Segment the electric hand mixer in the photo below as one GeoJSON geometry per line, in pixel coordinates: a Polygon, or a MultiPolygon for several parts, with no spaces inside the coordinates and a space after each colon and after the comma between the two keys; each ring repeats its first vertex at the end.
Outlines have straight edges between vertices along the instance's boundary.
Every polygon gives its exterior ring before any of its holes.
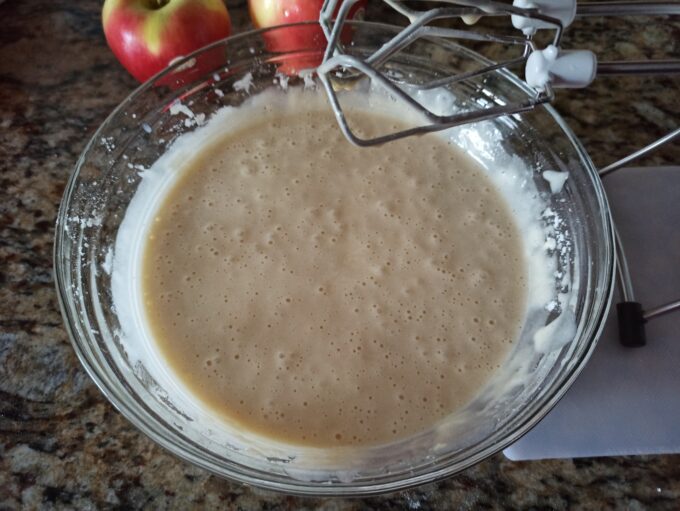
{"type": "MultiPolygon", "coordinates": [[[[443,0],[428,3],[438,6],[418,11],[397,0],[383,1],[408,19],[408,25],[371,55],[364,58],[346,52],[341,42],[341,35],[351,8],[360,0],[325,0],[320,17],[320,23],[328,41],[323,62],[317,71],[342,132],[351,143],[361,146],[378,145],[409,136],[427,133],[498,117],[526,112],[553,100],[558,89],[587,87],[598,74],[663,74],[680,72],[680,60],[598,62],[596,55],[589,50],[564,50],[560,47],[564,30],[578,17],[586,16],[667,15],[680,15],[680,2],[642,2],[636,1],[590,2],[577,4],[576,0],[515,0],[512,4],[489,0],[443,0]],[[402,50],[419,39],[433,37],[462,42],[489,42],[519,47],[521,54],[517,57],[480,68],[434,79],[425,83],[410,83],[385,71],[385,65],[402,50]],[[353,81],[366,77],[397,100],[420,112],[426,121],[423,125],[371,138],[360,138],[350,128],[336,91],[346,80],[353,81]],[[519,102],[504,104],[492,103],[486,107],[440,115],[422,106],[413,96],[412,90],[429,90],[472,79],[503,69],[523,68],[524,80],[531,91],[519,102]],[[470,26],[483,17],[507,17],[515,31],[510,35],[490,33],[470,27],[462,29],[434,25],[442,20],[461,19],[470,26]],[[541,31],[552,31],[552,41],[541,49],[536,41],[536,35],[541,31]]],[[[645,311],[635,300],[623,248],[617,235],[617,267],[622,300],[617,306],[621,344],[628,346],[645,345],[644,322],[680,308],[680,299],[645,311]]],[[[651,144],[620,160],[599,170],[601,178],[679,136],[679,127],[651,144]]]]}

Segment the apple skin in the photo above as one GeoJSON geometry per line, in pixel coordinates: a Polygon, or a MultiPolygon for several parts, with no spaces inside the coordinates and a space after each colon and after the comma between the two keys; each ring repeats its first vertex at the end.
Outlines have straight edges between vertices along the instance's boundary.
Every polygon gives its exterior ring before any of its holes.
{"type": "Polygon", "coordinates": [[[229,36],[231,32],[231,22],[229,14],[222,0],[105,0],[102,13],[102,20],[107,43],[119,61],[138,81],[143,82],[167,67],[170,62],[177,57],[186,55],[208,44],[229,36]]]}
{"type": "MultiPolygon", "coordinates": [[[[248,0],[249,10],[251,19],[256,28],[266,28],[280,25],[310,21],[318,21],[323,0],[248,0]]],[[[265,34],[265,42],[268,50],[276,53],[317,50],[325,50],[327,42],[323,32],[320,26],[308,26],[304,27],[284,27],[272,31],[265,34]]],[[[290,59],[279,67],[280,71],[291,74],[301,70],[318,66],[321,62],[320,51],[315,55],[302,56],[290,59]]],[[[368,0],[361,0],[351,7],[347,19],[361,18],[368,0]]],[[[342,30],[340,39],[345,42],[349,41],[352,33],[348,30],[342,30]]]]}

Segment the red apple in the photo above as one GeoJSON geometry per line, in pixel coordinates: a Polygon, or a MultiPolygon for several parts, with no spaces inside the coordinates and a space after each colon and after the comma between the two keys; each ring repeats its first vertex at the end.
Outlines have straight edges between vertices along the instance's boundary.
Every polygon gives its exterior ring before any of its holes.
{"type": "Polygon", "coordinates": [[[229,36],[231,32],[231,22],[229,14],[222,0],[105,0],[102,15],[103,27],[108,44],[122,65],[139,81],[143,82],[166,67],[173,59],[190,53],[210,43],[229,36]]]}
{"type": "MultiPolygon", "coordinates": [[[[321,27],[317,25],[301,27],[284,27],[265,33],[265,40],[268,50],[275,52],[307,52],[308,55],[290,59],[279,68],[285,72],[293,72],[308,68],[315,67],[321,63],[322,53],[326,46],[327,42],[321,27]]],[[[251,19],[256,28],[264,28],[287,24],[309,21],[318,21],[323,0],[248,0],[251,19]]],[[[364,12],[367,0],[361,0],[352,6],[348,14],[348,19],[360,18],[364,12]]],[[[346,42],[351,35],[349,31],[343,31],[340,38],[346,42]]]]}

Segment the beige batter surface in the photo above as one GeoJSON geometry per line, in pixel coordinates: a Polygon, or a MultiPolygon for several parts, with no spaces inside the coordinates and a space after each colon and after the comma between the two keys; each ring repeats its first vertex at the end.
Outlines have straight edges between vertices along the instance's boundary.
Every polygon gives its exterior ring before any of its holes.
{"type": "MultiPolygon", "coordinates": [[[[328,109],[268,119],[200,151],[162,203],[150,231],[143,262],[143,296],[152,334],[172,369],[197,397],[238,427],[282,441],[313,446],[384,443],[423,430],[470,401],[503,362],[517,335],[525,312],[526,270],[520,236],[508,207],[485,174],[469,157],[436,137],[411,138],[377,148],[361,149],[346,143],[328,109]]],[[[387,120],[362,114],[353,119],[358,126],[369,131],[387,120]]]]}

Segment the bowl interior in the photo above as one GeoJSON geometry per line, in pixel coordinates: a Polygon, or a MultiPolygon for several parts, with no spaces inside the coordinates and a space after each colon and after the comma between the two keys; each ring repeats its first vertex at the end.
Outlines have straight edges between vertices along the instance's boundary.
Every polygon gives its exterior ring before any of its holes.
{"type": "MultiPolygon", "coordinates": [[[[110,401],[143,432],[177,455],[215,473],[255,485],[295,493],[326,494],[364,494],[390,491],[426,482],[459,471],[507,446],[534,425],[564,393],[591,353],[602,326],[611,293],[613,269],[612,233],[606,200],[591,161],[569,129],[550,107],[454,129],[445,134],[488,169],[507,169],[534,196],[535,218],[545,241],[553,239],[556,244],[545,250],[555,268],[554,297],[563,297],[558,308],[529,311],[527,323],[505,367],[468,407],[427,431],[383,446],[342,449],[332,453],[240,437],[224,429],[220,422],[183,397],[137,355],[138,346],[130,345],[114,304],[112,280],[116,238],[127,209],[147,170],[184,133],[192,132],[222,106],[237,106],[253,95],[285,82],[290,87],[301,86],[306,80],[290,70],[318,62],[324,47],[313,40],[307,46],[274,51],[271,43],[296,27],[282,27],[248,33],[219,42],[181,61],[133,93],[107,119],[85,149],[68,184],[59,215],[55,251],[55,269],[62,312],[74,346],[85,368],[110,401]],[[536,332],[568,313],[572,324],[555,329],[563,334],[547,349],[536,349],[536,332]],[[542,173],[547,170],[567,171],[570,176],[560,193],[553,193],[542,173]],[[190,114],[176,107],[179,103],[190,106],[190,114]]],[[[418,40],[385,65],[389,72],[414,84],[487,63],[483,58],[461,47],[439,40],[418,40]]],[[[457,109],[470,110],[521,100],[532,92],[509,72],[498,71],[446,87],[445,92],[457,109]]],[[[378,24],[352,23],[350,53],[366,56],[395,34],[396,28],[378,24]]]]}

